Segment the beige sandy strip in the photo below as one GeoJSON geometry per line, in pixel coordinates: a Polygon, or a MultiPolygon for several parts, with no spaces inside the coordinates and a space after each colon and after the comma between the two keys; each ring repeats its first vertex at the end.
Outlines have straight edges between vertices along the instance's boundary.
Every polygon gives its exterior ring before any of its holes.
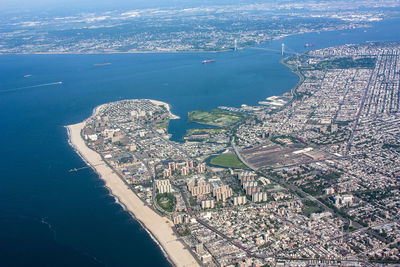
{"type": "Polygon", "coordinates": [[[126,185],[117,174],[115,174],[111,168],[104,164],[102,159],[98,153],[87,147],[84,141],[81,137],[80,132],[84,126],[84,122],[67,126],[69,131],[70,141],[73,146],[90,165],[94,167],[99,174],[101,179],[105,181],[105,185],[109,188],[112,194],[117,197],[122,204],[125,205],[126,209],[134,215],[136,219],[140,221],[153,235],[161,245],[174,265],[179,266],[199,266],[199,265],[193,256],[185,247],[182,242],[178,240],[171,227],[171,221],[168,219],[157,214],[150,208],[144,205],[144,204],[126,185]]]}
{"type": "Polygon", "coordinates": [[[171,110],[170,105],[164,102],[156,100],[150,99],[148,100],[154,104],[154,105],[163,106],[166,108],[170,115],[170,118],[173,119],[180,119],[180,117],[176,115],[172,114],[171,110]]]}

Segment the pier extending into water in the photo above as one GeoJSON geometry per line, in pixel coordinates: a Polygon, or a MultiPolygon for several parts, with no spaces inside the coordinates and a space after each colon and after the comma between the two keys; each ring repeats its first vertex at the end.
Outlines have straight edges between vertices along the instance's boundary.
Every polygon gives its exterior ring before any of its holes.
{"type": "MultiPolygon", "coordinates": [[[[92,166],[86,166],[78,168],[73,168],[68,171],[70,172],[77,172],[81,170],[87,169],[92,167],[92,166]]],[[[100,163],[100,164],[93,165],[94,168],[96,166],[103,165],[104,165],[104,163],[100,163]]]]}

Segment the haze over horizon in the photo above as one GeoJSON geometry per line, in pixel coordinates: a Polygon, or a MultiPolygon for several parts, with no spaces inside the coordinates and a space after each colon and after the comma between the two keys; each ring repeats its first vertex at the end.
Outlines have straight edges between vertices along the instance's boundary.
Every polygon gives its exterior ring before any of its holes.
{"type": "MultiPolygon", "coordinates": [[[[0,12],[8,12],[15,13],[22,12],[55,11],[73,12],[80,11],[90,12],[91,11],[101,11],[121,9],[137,9],[171,7],[189,7],[193,6],[210,5],[238,4],[249,3],[257,3],[261,1],[249,0],[242,0],[233,2],[225,0],[212,1],[208,0],[171,0],[167,1],[153,0],[135,0],[131,1],[127,0],[109,1],[102,0],[94,2],[91,0],[41,0],[34,1],[26,0],[0,0],[0,12]]],[[[262,1],[262,3],[269,2],[267,1],[262,1]]]]}

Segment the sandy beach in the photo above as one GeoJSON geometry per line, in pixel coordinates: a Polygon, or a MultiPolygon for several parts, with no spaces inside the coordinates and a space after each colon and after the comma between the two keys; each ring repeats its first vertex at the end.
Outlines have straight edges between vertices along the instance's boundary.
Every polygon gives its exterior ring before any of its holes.
{"type": "MultiPolygon", "coordinates": [[[[113,170],[104,163],[100,155],[96,152],[87,147],[80,134],[85,122],[67,126],[71,145],[74,147],[83,159],[95,169],[101,179],[104,180],[106,186],[112,193],[139,222],[154,236],[167,254],[171,262],[176,266],[200,266],[193,256],[177,238],[171,227],[172,223],[168,218],[160,216],[147,206],[136,196],[113,170]]],[[[99,111],[99,106],[95,112],[95,114],[99,111]]]]}
{"type": "Polygon", "coordinates": [[[153,103],[154,105],[163,106],[167,109],[170,115],[170,118],[173,119],[180,119],[180,117],[176,115],[172,114],[171,110],[170,109],[170,105],[164,102],[156,100],[149,99],[149,101],[153,103]]]}

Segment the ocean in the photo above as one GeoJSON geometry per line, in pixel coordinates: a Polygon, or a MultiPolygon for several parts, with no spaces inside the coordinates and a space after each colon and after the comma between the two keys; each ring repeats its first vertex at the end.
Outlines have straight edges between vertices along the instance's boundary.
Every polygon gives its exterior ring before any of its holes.
{"type": "Polygon", "coordinates": [[[169,132],[174,140],[179,140],[188,128],[197,126],[187,123],[187,111],[199,109],[211,109],[222,105],[238,107],[242,104],[253,105],[271,95],[279,95],[291,89],[299,78],[278,62],[282,59],[280,49],[283,41],[288,53],[306,51],[304,43],[314,43],[313,49],[348,43],[364,43],[368,41],[400,41],[398,27],[400,19],[375,23],[372,28],[304,34],[292,36],[266,44],[233,52],[211,53],[187,53],[76,55],[0,55],[0,145],[1,149],[0,174],[0,266],[170,266],[161,250],[144,229],[115,201],[93,170],[88,169],[75,173],[68,173],[69,169],[86,165],[69,145],[65,125],[79,122],[90,116],[94,107],[107,102],[135,98],[149,98],[164,101],[171,105],[173,113],[182,118],[170,122],[169,132]],[[200,64],[203,59],[215,59],[216,63],[200,64]]]}

